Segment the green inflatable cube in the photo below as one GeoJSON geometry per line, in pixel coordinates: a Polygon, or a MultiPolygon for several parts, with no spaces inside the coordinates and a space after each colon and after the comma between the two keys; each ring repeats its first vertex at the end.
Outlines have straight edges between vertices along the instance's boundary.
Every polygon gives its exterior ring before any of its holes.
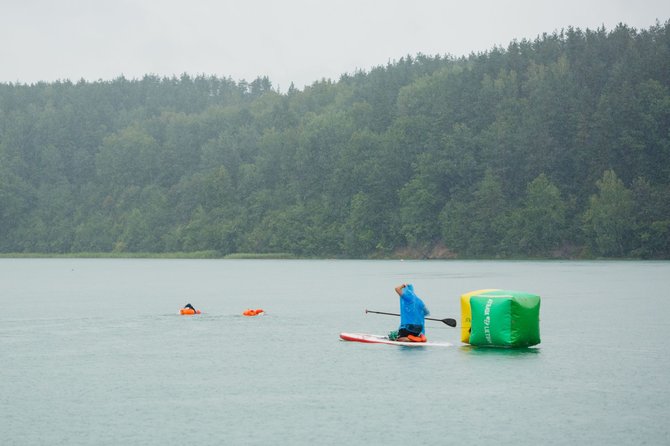
{"type": "Polygon", "coordinates": [[[470,297],[470,303],[472,315],[472,322],[469,343],[476,346],[505,347],[526,347],[540,344],[539,322],[540,296],[522,292],[502,290],[494,290],[470,297]]]}

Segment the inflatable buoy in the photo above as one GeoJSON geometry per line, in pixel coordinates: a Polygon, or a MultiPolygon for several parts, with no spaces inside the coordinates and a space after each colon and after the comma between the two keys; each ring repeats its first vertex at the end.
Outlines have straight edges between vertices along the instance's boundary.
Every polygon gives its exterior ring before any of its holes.
{"type": "Polygon", "coordinates": [[[180,314],[183,315],[188,315],[201,314],[201,311],[199,310],[194,310],[190,308],[183,308],[180,310],[180,314]]]}
{"type": "Polygon", "coordinates": [[[525,292],[493,289],[467,293],[462,296],[462,319],[463,325],[467,324],[469,333],[462,332],[462,341],[475,346],[498,347],[527,347],[536,345],[541,342],[540,337],[539,317],[540,307],[540,296],[525,292]]]}
{"type": "Polygon", "coordinates": [[[264,313],[264,310],[260,309],[248,309],[243,312],[244,317],[245,316],[256,316],[261,314],[264,313]]]}

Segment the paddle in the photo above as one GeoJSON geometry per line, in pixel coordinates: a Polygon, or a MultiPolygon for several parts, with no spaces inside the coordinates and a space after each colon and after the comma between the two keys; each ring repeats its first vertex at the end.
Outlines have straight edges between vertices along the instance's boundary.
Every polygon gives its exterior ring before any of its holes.
{"type": "MultiPolygon", "coordinates": [[[[457,323],[455,319],[449,318],[442,319],[438,319],[426,317],[425,319],[428,320],[443,322],[445,324],[451,327],[456,327],[457,323]]],[[[368,313],[382,314],[385,315],[400,316],[400,314],[375,311],[366,309],[365,312],[368,313]]]]}

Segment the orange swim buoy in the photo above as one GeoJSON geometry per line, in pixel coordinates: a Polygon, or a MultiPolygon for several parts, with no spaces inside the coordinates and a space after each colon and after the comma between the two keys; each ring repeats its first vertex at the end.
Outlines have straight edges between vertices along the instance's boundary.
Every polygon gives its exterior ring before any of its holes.
{"type": "Polygon", "coordinates": [[[415,336],[410,334],[407,337],[410,341],[415,342],[427,342],[427,339],[425,335],[423,334],[419,335],[421,336],[415,336]]]}
{"type": "Polygon", "coordinates": [[[264,312],[264,310],[260,309],[248,309],[243,312],[244,317],[245,316],[256,316],[264,312]]]}
{"type": "Polygon", "coordinates": [[[190,308],[183,308],[180,310],[180,314],[183,315],[188,315],[201,314],[201,311],[199,310],[194,310],[190,308]]]}

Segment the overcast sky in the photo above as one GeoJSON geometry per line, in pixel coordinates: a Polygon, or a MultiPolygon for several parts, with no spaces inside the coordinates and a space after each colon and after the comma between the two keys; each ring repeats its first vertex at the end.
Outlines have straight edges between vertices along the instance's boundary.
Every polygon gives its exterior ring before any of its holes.
{"type": "Polygon", "coordinates": [[[260,76],[268,76],[274,86],[285,92],[292,81],[299,89],[323,78],[337,80],[341,74],[364,70],[416,53],[460,56],[489,49],[497,45],[506,46],[512,40],[530,39],[572,26],[593,29],[604,26],[609,30],[621,22],[640,30],[670,19],[670,0],[511,0],[331,0],[238,0],[0,0],[0,83],[69,80],[111,80],[121,75],[130,79],[149,74],[165,75],[202,74],[251,81],[260,76]]]}

